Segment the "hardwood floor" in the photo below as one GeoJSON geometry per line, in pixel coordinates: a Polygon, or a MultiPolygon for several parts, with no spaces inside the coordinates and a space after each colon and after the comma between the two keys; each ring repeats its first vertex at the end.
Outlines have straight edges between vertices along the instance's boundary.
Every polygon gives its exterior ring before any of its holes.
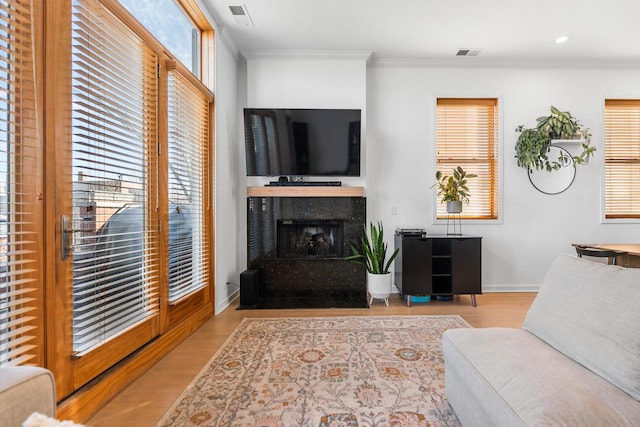
{"type": "Polygon", "coordinates": [[[458,314],[474,327],[489,327],[498,326],[519,328],[536,294],[532,293],[488,293],[477,296],[477,307],[471,307],[470,296],[457,296],[451,301],[434,301],[427,303],[415,303],[409,308],[399,294],[393,294],[390,299],[390,306],[386,307],[382,301],[375,299],[370,309],[243,310],[236,310],[237,303],[210,320],[156,365],[118,395],[84,424],[95,427],[119,426],[121,427],[134,426],[138,427],[153,426],[225,341],[243,318],[288,317],[357,316],[414,315],[458,314]]]}

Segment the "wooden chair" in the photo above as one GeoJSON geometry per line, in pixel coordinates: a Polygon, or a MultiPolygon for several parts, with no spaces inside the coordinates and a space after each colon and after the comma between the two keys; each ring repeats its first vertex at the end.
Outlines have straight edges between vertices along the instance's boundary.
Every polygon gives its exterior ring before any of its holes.
{"type": "Polygon", "coordinates": [[[621,251],[609,250],[601,250],[593,248],[589,248],[580,246],[575,246],[578,257],[586,256],[595,257],[604,257],[608,258],[608,263],[612,265],[617,265],[617,256],[624,255],[628,252],[621,251]]]}

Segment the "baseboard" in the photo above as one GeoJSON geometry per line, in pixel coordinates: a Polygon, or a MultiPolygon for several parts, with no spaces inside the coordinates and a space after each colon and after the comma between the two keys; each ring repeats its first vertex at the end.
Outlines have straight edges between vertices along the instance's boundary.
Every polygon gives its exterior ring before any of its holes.
{"type": "MultiPolygon", "coordinates": [[[[531,285],[488,285],[484,284],[486,285],[482,285],[482,291],[487,293],[498,292],[538,292],[540,286],[539,284],[531,285]]],[[[394,284],[392,291],[392,293],[399,293],[398,289],[394,284]]]]}
{"type": "MultiPolygon", "coordinates": [[[[503,292],[507,293],[512,292],[517,293],[538,292],[540,287],[539,283],[534,285],[482,285],[482,293],[496,293],[503,292]]],[[[223,311],[237,299],[239,298],[239,290],[228,296],[228,298],[220,304],[216,306],[216,315],[223,311]]],[[[392,293],[396,294],[400,293],[395,284],[392,288],[392,293]]]]}
{"type": "Polygon", "coordinates": [[[483,293],[500,292],[538,292],[541,284],[519,285],[488,285],[484,284],[486,285],[482,285],[482,289],[483,293]]]}
{"type": "Polygon", "coordinates": [[[226,299],[222,301],[220,301],[220,304],[216,304],[216,308],[215,315],[219,314],[232,304],[234,301],[238,299],[240,294],[239,290],[236,290],[236,291],[229,295],[228,295],[226,299]]]}

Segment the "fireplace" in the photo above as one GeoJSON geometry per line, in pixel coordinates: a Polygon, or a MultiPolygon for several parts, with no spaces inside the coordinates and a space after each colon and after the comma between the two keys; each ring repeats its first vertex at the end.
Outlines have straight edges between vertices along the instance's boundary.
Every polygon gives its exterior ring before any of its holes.
{"type": "Polygon", "coordinates": [[[247,204],[247,269],[259,271],[260,281],[259,302],[256,308],[325,308],[336,307],[363,308],[368,307],[366,293],[366,272],[362,266],[348,261],[343,258],[352,254],[348,243],[360,241],[366,216],[366,199],[362,197],[260,197],[248,197],[247,204]]]}
{"type": "Polygon", "coordinates": [[[286,220],[278,220],[277,231],[277,256],[280,258],[341,258],[344,256],[343,245],[343,220],[326,220],[322,219],[314,220],[304,220],[288,219],[286,220]]]}

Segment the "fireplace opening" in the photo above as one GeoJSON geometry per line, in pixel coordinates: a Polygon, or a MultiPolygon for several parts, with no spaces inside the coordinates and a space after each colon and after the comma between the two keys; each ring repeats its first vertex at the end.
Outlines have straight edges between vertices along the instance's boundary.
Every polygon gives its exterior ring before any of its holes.
{"type": "Polygon", "coordinates": [[[281,258],[339,258],[344,256],[343,251],[343,220],[278,220],[277,233],[277,256],[281,258]]]}

